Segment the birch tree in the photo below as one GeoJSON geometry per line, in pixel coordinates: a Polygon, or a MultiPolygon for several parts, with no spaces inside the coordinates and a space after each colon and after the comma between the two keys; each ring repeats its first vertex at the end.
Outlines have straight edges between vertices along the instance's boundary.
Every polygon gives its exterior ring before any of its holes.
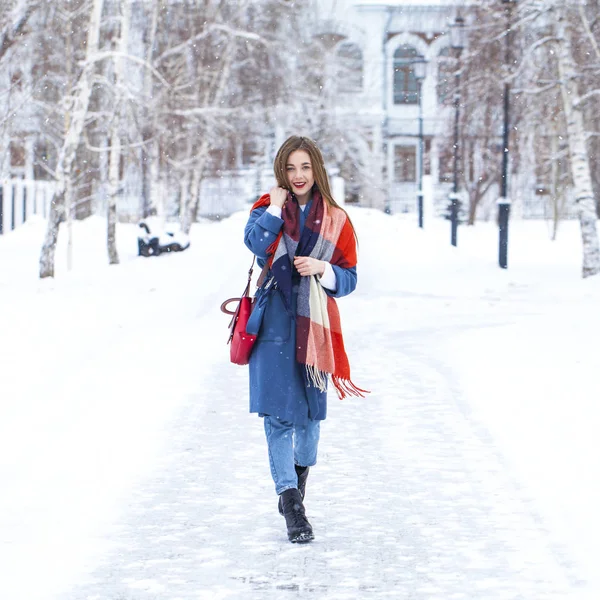
{"type": "Polygon", "coordinates": [[[567,137],[571,160],[571,174],[575,190],[575,197],[578,209],[583,249],[582,275],[586,277],[600,273],[600,248],[598,239],[596,206],[594,200],[585,126],[583,116],[581,98],[578,87],[578,70],[573,58],[572,47],[573,29],[567,18],[565,4],[557,4],[556,9],[558,39],[556,43],[557,59],[560,82],[560,87],[567,128],[567,137]]]}
{"type": "MultiPolygon", "coordinates": [[[[596,206],[593,191],[588,143],[589,125],[585,120],[584,110],[585,102],[589,97],[600,93],[595,91],[583,94],[581,87],[587,66],[577,59],[575,48],[586,44],[585,56],[596,50],[594,36],[585,36],[585,23],[581,17],[581,4],[576,0],[552,0],[542,3],[535,0],[521,0],[517,5],[512,26],[517,33],[512,53],[514,64],[508,76],[522,98],[526,98],[526,116],[521,120],[525,128],[533,129],[539,121],[537,115],[544,112],[544,107],[558,95],[560,118],[554,124],[559,127],[564,123],[564,129],[559,129],[565,138],[569,154],[569,168],[580,226],[583,251],[582,276],[586,277],[600,273],[600,249],[598,241],[596,206]]],[[[487,18],[494,18],[494,2],[486,2],[487,18]]],[[[596,72],[600,61],[596,60],[596,72]]]]}
{"type": "MultiPolygon", "coordinates": [[[[154,92],[156,88],[154,74],[150,68],[145,68],[143,74],[143,86],[142,93],[143,103],[140,115],[141,120],[140,135],[142,143],[141,154],[142,205],[141,210],[141,217],[144,219],[150,216],[156,216],[158,208],[159,153],[158,124],[158,113],[156,100],[154,92]]],[[[159,16],[159,0],[151,0],[148,4],[149,9],[148,24],[144,31],[144,57],[147,65],[155,66],[155,58],[157,51],[157,36],[159,16]]],[[[162,88],[158,88],[158,93],[162,92],[162,88]]]]}
{"type": "Polygon", "coordinates": [[[109,259],[109,264],[119,264],[119,259],[116,244],[117,202],[120,185],[120,167],[122,152],[121,127],[121,120],[124,100],[125,88],[124,56],[127,54],[130,22],[130,2],[126,0],[120,0],[117,6],[119,11],[119,24],[117,42],[117,53],[114,58],[114,95],[115,111],[110,130],[109,177],[107,212],[107,247],[109,259]]]}
{"type": "Polygon", "coordinates": [[[103,0],[92,0],[88,29],[84,64],[79,77],[70,97],[67,109],[70,118],[64,141],[58,157],[56,168],[56,186],[51,202],[46,233],[40,256],[40,278],[53,277],[54,273],[55,253],[60,224],[65,215],[65,191],[72,175],[72,169],[77,149],[81,141],[81,136],[84,128],[88,106],[92,90],[92,78],[94,67],[94,60],[99,48],[99,38],[103,4],[103,0]]]}
{"type": "Polygon", "coordinates": [[[152,64],[169,83],[169,91],[162,89],[154,81],[149,92],[154,119],[152,128],[155,152],[151,163],[171,190],[179,190],[177,204],[182,229],[187,232],[196,218],[200,201],[199,190],[203,178],[216,175],[223,166],[222,156],[228,148],[241,146],[242,141],[252,141],[267,138],[273,111],[286,91],[281,82],[294,80],[286,70],[286,58],[292,55],[288,35],[283,34],[307,8],[272,0],[221,0],[195,4],[176,4],[169,7],[168,18],[159,10],[152,64]]]}
{"type": "Polygon", "coordinates": [[[600,0],[589,0],[577,6],[577,15],[579,19],[579,25],[582,30],[582,43],[575,46],[576,60],[584,66],[583,71],[584,78],[583,87],[586,91],[584,105],[584,120],[587,124],[588,138],[588,153],[592,178],[592,183],[596,204],[597,214],[600,218],[600,127],[598,123],[600,119],[600,21],[597,16],[600,12],[600,0]]]}
{"type": "MultiPolygon", "coordinates": [[[[208,166],[209,152],[213,143],[219,148],[218,137],[227,137],[227,131],[239,118],[239,113],[248,112],[231,93],[235,90],[239,91],[239,72],[234,72],[235,62],[241,60],[248,63],[248,56],[257,50],[254,46],[263,46],[269,43],[262,35],[251,30],[247,18],[250,5],[249,0],[244,0],[234,3],[221,2],[216,10],[209,13],[209,21],[205,21],[203,33],[203,45],[199,52],[189,52],[185,57],[188,68],[182,71],[190,74],[193,84],[187,88],[185,96],[174,113],[186,121],[193,134],[197,132],[199,140],[185,145],[189,153],[188,162],[192,167],[191,189],[186,185],[182,192],[183,201],[180,216],[182,230],[187,234],[198,212],[199,202],[199,186],[208,166]],[[247,55],[241,58],[240,52],[247,55]]],[[[261,2],[257,10],[264,9],[269,3],[261,2]]]]}

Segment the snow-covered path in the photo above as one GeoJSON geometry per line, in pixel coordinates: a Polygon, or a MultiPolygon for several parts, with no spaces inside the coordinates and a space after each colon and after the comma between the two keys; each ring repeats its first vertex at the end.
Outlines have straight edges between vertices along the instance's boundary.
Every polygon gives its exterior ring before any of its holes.
{"type": "MultiPolygon", "coordinates": [[[[316,533],[315,543],[298,547],[287,543],[284,521],[277,512],[261,421],[247,412],[247,371],[227,362],[226,317],[217,310],[221,300],[242,290],[249,255],[240,241],[245,215],[199,227],[189,252],[145,261],[134,256],[134,228],[121,228],[122,266],[107,270],[99,241],[103,233],[100,222],[82,223],[80,249],[89,247],[88,268],[41,284],[34,279],[38,245],[22,243],[23,266],[0,264],[0,308],[3,342],[0,346],[3,390],[0,425],[0,599],[5,600],[147,600],[313,598],[444,600],[596,600],[589,578],[596,544],[592,520],[596,489],[584,479],[562,499],[571,514],[582,508],[573,544],[539,511],[551,493],[523,488],[523,474],[535,470],[532,448],[546,455],[559,487],[575,453],[587,448],[569,439],[561,449],[565,465],[554,465],[553,439],[539,432],[530,388],[508,387],[507,411],[522,410],[521,428],[529,437],[530,445],[512,444],[510,423],[496,394],[493,369],[483,389],[495,406],[487,411],[465,391],[477,374],[456,368],[479,354],[497,361],[488,334],[520,332],[523,349],[533,342],[526,326],[537,317],[540,326],[559,297],[572,315],[595,309],[594,288],[568,295],[578,275],[549,289],[534,279],[544,266],[516,272],[514,279],[466,256],[448,254],[446,243],[431,246],[431,233],[406,238],[413,227],[372,211],[355,211],[362,246],[358,292],[339,302],[355,382],[374,391],[368,398],[341,401],[330,395],[330,414],[322,429],[319,463],[310,473],[306,508],[316,533]],[[19,275],[33,264],[29,279],[19,275]]],[[[578,399],[570,399],[574,431],[597,430],[585,403],[594,397],[580,378],[578,399]]],[[[565,371],[561,384],[568,390],[570,369],[558,347],[547,365],[565,371]]],[[[25,240],[16,236],[2,240],[6,256],[25,240]]]]}
{"type": "MultiPolygon", "coordinates": [[[[323,428],[320,463],[310,475],[307,497],[308,513],[316,533],[316,542],[303,548],[288,544],[269,476],[260,419],[246,414],[246,374],[225,363],[214,369],[199,392],[189,397],[171,432],[169,447],[152,476],[130,495],[127,511],[110,540],[117,545],[105,564],[97,568],[89,581],[61,596],[62,600],[269,598],[305,597],[323,598],[474,599],[574,599],[577,577],[538,520],[489,441],[463,411],[451,383],[423,352],[430,344],[426,334],[403,348],[391,333],[379,332],[371,341],[381,352],[379,361],[368,360],[369,347],[354,352],[355,362],[370,365],[359,370],[361,377],[380,382],[382,389],[394,389],[402,381],[402,390],[396,398],[382,395],[363,401],[340,402],[331,397],[331,415],[323,428]]],[[[368,332],[356,327],[348,344],[357,349],[368,332]]]]}

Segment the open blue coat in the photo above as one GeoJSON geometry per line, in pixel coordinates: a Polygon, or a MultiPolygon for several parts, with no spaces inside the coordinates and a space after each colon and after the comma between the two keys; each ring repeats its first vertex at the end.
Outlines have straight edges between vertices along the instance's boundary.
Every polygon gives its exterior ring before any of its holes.
{"type": "MultiPolygon", "coordinates": [[[[296,318],[297,286],[293,286],[291,315],[286,311],[280,291],[274,285],[267,290],[257,292],[257,299],[263,294],[264,311],[262,321],[249,363],[250,395],[250,412],[257,413],[261,416],[270,415],[291,423],[302,425],[309,420],[325,420],[327,408],[326,394],[308,383],[304,366],[296,362],[296,318]]],[[[283,220],[266,212],[266,207],[261,207],[252,211],[245,229],[245,245],[256,255],[258,264],[263,267],[267,258],[267,249],[274,241],[283,226],[283,220]]],[[[332,265],[337,281],[336,292],[325,289],[327,294],[336,298],[350,294],[356,288],[357,276],[355,267],[347,269],[332,265]]],[[[300,225],[302,230],[310,208],[310,202],[300,214],[300,225]]],[[[294,270],[294,276],[299,282],[300,274],[294,270]]]]}

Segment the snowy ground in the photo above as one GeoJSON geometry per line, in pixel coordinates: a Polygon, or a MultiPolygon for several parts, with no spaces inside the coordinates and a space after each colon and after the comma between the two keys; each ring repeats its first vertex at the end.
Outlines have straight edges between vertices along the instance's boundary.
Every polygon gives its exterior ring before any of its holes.
{"type": "Polygon", "coordinates": [[[0,600],[265,599],[303,597],[341,599],[495,600],[598,599],[600,584],[595,562],[600,550],[600,526],[594,508],[600,505],[597,396],[600,278],[580,280],[580,246],[576,222],[565,224],[556,243],[549,242],[544,222],[512,223],[508,272],[496,268],[497,233],[490,223],[459,231],[459,249],[450,248],[448,223],[439,220],[420,232],[412,221],[356,208],[350,212],[360,235],[359,288],[340,304],[355,382],[374,391],[366,400],[330,401],[330,415],[323,428],[319,465],[310,474],[306,505],[317,539],[311,546],[295,547],[286,542],[284,522],[277,512],[260,420],[247,413],[246,370],[228,363],[225,316],[217,310],[222,299],[240,293],[251,257],[241,242],[245,214],[195,227],[188,252],[144,260],[136,255],[134,226],[119,225],[120,267],[106,267],[103,220],[95,218],[75,225],[75,269],[66,273],[63,231],[57,255],[57,279],[39,282],[35,276],[44,223],[32,222],[0,239],[0,600]]]}

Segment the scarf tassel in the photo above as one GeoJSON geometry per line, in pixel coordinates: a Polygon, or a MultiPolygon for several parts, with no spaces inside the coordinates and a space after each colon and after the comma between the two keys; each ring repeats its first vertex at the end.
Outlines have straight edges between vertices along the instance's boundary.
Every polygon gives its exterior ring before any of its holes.
{"type": "Polygon", "coordinates": [[[322,392],[326,391],[327,373],[318,369],[315,365],[306,365],[306,369],[309,381],[313,386],[317,388],[322,392]]]}
{"type": "Polygon", "coordinates": [[[343,379],[338,376],[332,375],[331,378],[340,399],[341,400],[349,396],[353,396],[365,398],[364,394],[370,393],[370,391],[359,388],[349,379],[343,379]]]}
{"type": "MultiPolygon", "coordinates": [[[[365,397],[364,394],[370,393],[370,391],[359,388],[349,379],[344,379],[335,375],[331,375],[332,382],[336,389],[339,398],[342,400],[348,396],[365,397]]],[[[313,386],[317,388],[322,392],[326,391],[326,386],[328,373],[320,370],[315,365],[306,365],[306,369],[309,381],[313,386]]]]}

